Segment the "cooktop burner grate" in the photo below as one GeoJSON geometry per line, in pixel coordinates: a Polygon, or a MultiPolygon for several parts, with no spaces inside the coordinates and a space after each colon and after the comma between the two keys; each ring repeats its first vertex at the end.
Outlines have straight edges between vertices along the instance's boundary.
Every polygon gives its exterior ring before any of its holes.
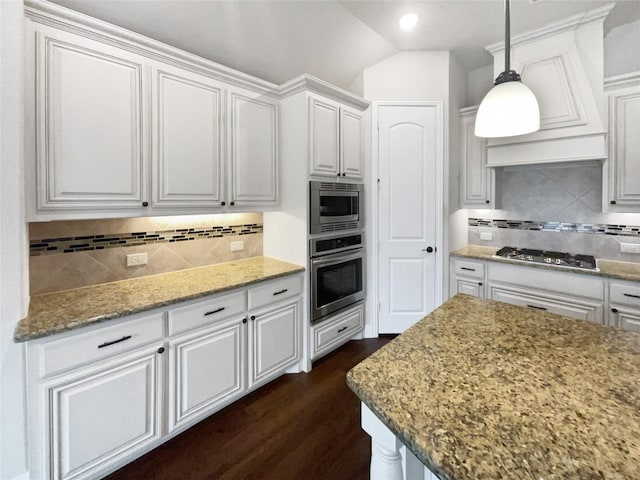
{"type": "Polygon", "coordinates": [[[557,267],[581,270],[599,271],[595,257],[590,255],[574,254],[553,251],[530,249],[519,249],[515,247],[507,247],[502,248],[496,253],[494,257],[505,259],[517,262],[534,263],[544,264],[557,267]]]}

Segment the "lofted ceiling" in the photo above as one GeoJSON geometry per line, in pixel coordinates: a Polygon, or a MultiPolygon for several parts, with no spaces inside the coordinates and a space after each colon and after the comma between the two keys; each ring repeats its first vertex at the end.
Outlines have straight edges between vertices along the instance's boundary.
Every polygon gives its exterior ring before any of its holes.
{"type": "MultiPolygon", "coordinates": [[[[222,64],[278,84],[305,72],[347,89],[362,70],[399,51],[412,50],[450,50],[467,70],[491,64],[491,57],[483,47],[502,40],[504,33],[503,0],[431,0],[415,1],[369,0],[347,1],[305,0],[291,1],[279,0],[50,0],[55,3],[117,25],[222,64]],[[421,19],[413,32],[403,32],[398,25],[398,17],[407,12],[416,12],[421,19]]],[[[511,0],[511,28],[514,35],[611,2],[598,0],[511,0]]],[[[605,25],[605,32],[618,25],[640,20],[640,0],[618,0],[605,25]]]]}

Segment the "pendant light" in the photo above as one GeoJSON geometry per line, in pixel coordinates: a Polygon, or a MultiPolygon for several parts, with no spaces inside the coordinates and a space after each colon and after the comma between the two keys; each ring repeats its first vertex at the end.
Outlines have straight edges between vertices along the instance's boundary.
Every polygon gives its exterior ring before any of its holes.
{"type": "Polygon", "coordinates": [[[507,137],[526,134],[539,130],[540,118],[538,103],[532,91],[521,82],[520,75],[515,71],[510,69],[510,15],[509,0],[505,0],[505,70],[496,79],[493,87],[482,100],[477,113],[475,127],[475,135],[479,137],[507,137]]]}

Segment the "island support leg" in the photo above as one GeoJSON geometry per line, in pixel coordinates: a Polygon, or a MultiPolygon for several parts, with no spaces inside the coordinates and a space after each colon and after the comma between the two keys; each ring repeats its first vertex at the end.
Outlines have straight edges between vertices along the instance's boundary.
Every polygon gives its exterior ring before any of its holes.
{"type": "Polygon", "coordinates": [[[404,480],[402,461],[400,450],[403,446],[393,433],[378,419],[363,402],[361,405],[361,423],[362,427],[372,438],[372,447],[370,477],[371,480],[404,480]]]}

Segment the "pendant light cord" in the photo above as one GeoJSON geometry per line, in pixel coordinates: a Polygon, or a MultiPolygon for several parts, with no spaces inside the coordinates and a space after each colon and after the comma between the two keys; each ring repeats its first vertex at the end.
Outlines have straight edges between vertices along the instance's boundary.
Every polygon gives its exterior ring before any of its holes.
{"type": "Polygon", "coordinates": [[[510,72],[510,0],[505,0],[505,72],[510,72]]]}

